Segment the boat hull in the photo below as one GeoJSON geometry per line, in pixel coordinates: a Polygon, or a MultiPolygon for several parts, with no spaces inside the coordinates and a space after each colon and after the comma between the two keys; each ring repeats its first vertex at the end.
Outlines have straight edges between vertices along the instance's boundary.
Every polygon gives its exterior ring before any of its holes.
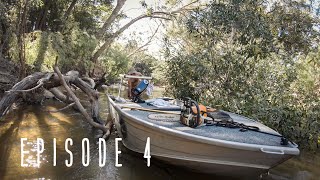
{"type": "Polygon", "coordinates": [[[250,148],[234,145],[224,145],[223,143],[206,141],[197,138],[187,137],[157,125],[145,123],[142,123],[123,111],[120,110],[114,103],[110,103],[110,113],[114,120],[115,125],[125,147],[133,151],[144,154],[147,138],[150,137],[151,150],[151,156],[171,164],[183,167],[197,172],[222,175],[235,176],[256,176],[266,172],[274,166],[292,157],[293,154],[278,153],[277,151],[269,153],[263,152],[258,148],[250,148]]]}

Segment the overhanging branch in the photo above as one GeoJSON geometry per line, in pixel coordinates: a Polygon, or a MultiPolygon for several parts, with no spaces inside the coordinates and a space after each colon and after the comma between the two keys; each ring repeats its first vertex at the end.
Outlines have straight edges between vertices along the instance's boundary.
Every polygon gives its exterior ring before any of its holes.
{"type": "Polygon", "coordinates": [[[154,37],[158,31],[161,25],[158,25],[158,26],[147,42],[135,50],[126,57],[130,57],[136,53],[139,52],[145,47],[149,45],[154,37]]]}
{"type": "Polygon", "coordinates": [[[188,11],[191,9],[186,7],[188,7],[200,1],[198,0],[196,0],[176,10],[168,12],[162,11],[154,11],[148,14],[143,14],[133,19],[119,29],[115,32],[109,37],[107,39],[102,45],[93,55],[91,59],[91,60],[93,63],[97,63],[98,59],[101,55],[104,52],[109,48],[114,40],[125,30],[131,26],[131,25],[140,20],[148,17],[151,18],[156,18],[160,19],[169,20],[177,14],[184,11],[188,11]]]}

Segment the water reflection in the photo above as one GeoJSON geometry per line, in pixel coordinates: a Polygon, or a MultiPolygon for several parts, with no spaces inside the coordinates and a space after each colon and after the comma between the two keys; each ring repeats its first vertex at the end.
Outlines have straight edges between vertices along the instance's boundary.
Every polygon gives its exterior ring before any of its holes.
{"type": "MultiPolygon", "coordinates": [[[[145,160],[142,155],[134,153],[128,150],[120,144],[119,145],[122,152],[119,158],[119,162],[124,166],[120,168],[115,168],[115,150],[114,146],[116,134],[112,134],[107,143],[107,150],[106,165],[103,167],[99,167],[99,148],[97,141],[94,137],[97,132],[84,122],[81,115],[71,109],[56,113],[49,113],[44,110],[55,110],[63,107],[64,105],[56,101],[49,101],[43,106],[30,106],[22,107],[6,116],[0,123],[0,179],[101,179],[119,179],[123,180],[132,179],[185,179],[232,179],[229,178],[195,173],[164,164],[151,158],[151,167],[147,168],[145,160]],[[83,167],[81,158],[82,152],[81,143],[83,138],[89,138],[90,144],[90,165],[87,167],[83,167]],[[66,167],[65,160],[70,158],[65,149],[65,140],[70,137],[73,141],[73,146],[69,146],[74,158],[72,167],[66,167]],[[20,138],[27,138],[24,149],[30,152],[25,157],[25,162],[29,167],[21,167],[21,146],[20,138]],[[37,138],[43,138],[44,142],[44,151],[40,157],[40,167],[37,163],[37,138]],[[53,139],[56,138],[57,165],[53,167],[53,139]]],[[[318,156],[307,154],[303,160],[297,158],[289,161],[271,170],[271,174],[263,179],[317,179],[320,175],[319,169],[320,165],[320,157],[318,156]]],[[[103,110],[101,113],[102,118],[106,119],[106,97],[102,97],[101,106],[103,110]]]]}

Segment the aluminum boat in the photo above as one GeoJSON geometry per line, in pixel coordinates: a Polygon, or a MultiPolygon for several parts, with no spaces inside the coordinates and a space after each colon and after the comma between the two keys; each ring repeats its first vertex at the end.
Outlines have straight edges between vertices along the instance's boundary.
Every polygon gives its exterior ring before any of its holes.
{"type": "Polygon", "coordinates": [[[144,153],[146,144],[147,138],[150,137],[152,159],[156,158],[168,163],[190,169],[191,170],[206,173],[233,176],[243,176],[248,177],[249,175],[256,176],[266,172],[271,168],[285,161],[294,156],[299,155],[299,150],[297,145],[293,142],[288,141],[285,145],[281,144],[282,139],[279,133],[257,121],[242,116],[234,113],[224,111],[235,121],[250,126],[258,127],[260,132],[248,130],[240,132],[239,128],[230,128],[219,126],[201,126],[193,128],[183,125],[179,120],[179,110],[167,108],[162,110],[163,113],[157,108],[146,103],[134,103],[129,101],[117,101],[117,98],[112,98],[110,94],[108,97],[109,105],[109,111],[116,127],[118,133],[125,147],[137,153],[144,153]],[[165,111],[176,112],[171,114],[165,113],[165,111]]]}

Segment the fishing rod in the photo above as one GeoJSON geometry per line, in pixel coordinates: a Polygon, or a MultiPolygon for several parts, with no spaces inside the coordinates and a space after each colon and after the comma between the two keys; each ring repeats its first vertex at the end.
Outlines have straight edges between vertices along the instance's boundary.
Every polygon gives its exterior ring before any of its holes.
{"type": "MultiPolygon", "coordinates": [[[[137,110],[152,112],[156,112],[160,113],[169,114],[181,115],[181,112],[172,112],[172,110],[170,111],[163,109],[150,109],[138,107],[126,106],[121,106],[121,108],[125,108],[137,110]]],[[[181,111],[181,109],[177,109],[174,111],[181,111]]]]}

